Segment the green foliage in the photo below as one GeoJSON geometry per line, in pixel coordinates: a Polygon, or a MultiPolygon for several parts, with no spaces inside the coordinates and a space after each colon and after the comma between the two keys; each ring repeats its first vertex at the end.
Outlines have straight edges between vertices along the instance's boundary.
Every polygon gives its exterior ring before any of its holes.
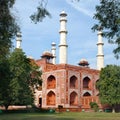
{"type": "Polygon", "coordinates": [[[32,15],[30,16],[31,20],[35,23],[42,22],[42,21],[46,16],[51,17],[51,15],[47,9],[46,10],[47,1],[45,0],[41,0],[41,2],[40,2],[38,7],[37,8],[37,12],[36,12],[32,15]]]}
{"type": "Polygon", "coordinates": [[[10,101],[9,96],[9,92],[10,88],[9,85],[10,81],[10,77],[11,73],[10,75],[9,63],[7,59],[5,57],[4,59],[0,59],[0,105],[1,105],[5,104],[3,105],[7,106],[9,101],[10,101]]]}
{"type": "Polygon", "coordinates": [[[14,16],[11,12],[11,10],[14,4],[15,0],[0,0],[0,58],[6,57],[7,56],[12,45],[11,39],[14,38],[14,37],[16,33],[18,29],[19,31],[19,28],[17,24],[14,16]]]}
{"type": "Polygon", "coordinates": [[[41,77],[42,73],[39,68],[39,67],[32,58],[31,60],[30,58],[31,69],[29,81],[29,85],[30,85],[33,91],[35,90],[33,89],[39,89],[40,86],[42,86],[42,78],[41,77]]]}
{"type": "Polygon", "coordinates": [[[12,74],[11,78],[10,85],[11,90],[10,91],[12,100],[11,104],[18,105],[25,105],[32,104],[33,102],[33,97],[32,92],[30,88],[28,82],[29,84],[29,78],[31,70],[31,67],[29,59],[27,58],[26,57],[25,53],[20,49],[15,49],[15,50],[11,55],[9,60],[10,64],[10,70],[12,74]]]}
{"type": "Polygon", "coordinates": [[[118,104],[120,104],[120,66],[112,65],[107,65],[106,67],[101,70],[100,74],[100,78],[98,82],[97,83],[97,87],[99,90],[100,99],[102,104],[108,104],[113,106],[113,107],[118,104]]]}
{"type": "Polygon", "coordinates": [[[31,85],[35,86],[36,85],[41,85],[41,73],[40,71],[36,71],[38,70],[38,66],[37,65],[32,63],[26,56],[24,52],[20,49],[15,49],[11,55],[10,55],[8,60],[0,61],[0,96],[0,105],[3,105],[7,109],[9,105],[29,105],[33,104],[34,98],[33,94],[34,92],[31,85]]]}
{"type": "Polygon", "coordinates": [[[108,38],[109,43],[112,43],[117,45],[113,52],[114,52],[116,58],[119,58],[120,50],[120,0],[100,0],[100,5],[96,6],[96,14],[94,15],[94,19],[98,20],[98,24],[95,24],[92,29],[95,30],[99,29],[98,28],[98,26],[101,26],[102,27],[104,31],[103,36],[107,38],[108,38]]]}
{"type": "Polygon", "coordinates": [[[15,0],[0,0],[0,105],[2,105],[6,106],[6,109],[11,101],[10,95],[9,90],[10,92],[10,86],[9,86],[12,73],[10,71],[9,62],[8,60],[10,48],[12,47],[12,40],[14,37],[16,33],[19,28],[17,24],[14,16],[11,12],[13,6],[15,2],[15,0]]]}
{"type": "Polygon", "coordinates": [[[97,103],[95,102],[90,102],[90,106],[96,113],[99,109],[99,107],[97,103]]]}

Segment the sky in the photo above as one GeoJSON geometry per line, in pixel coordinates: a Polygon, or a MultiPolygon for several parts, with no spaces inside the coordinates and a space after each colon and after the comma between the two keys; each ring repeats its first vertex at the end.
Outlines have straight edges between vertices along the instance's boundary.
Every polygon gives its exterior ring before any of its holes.
{"type": "MultiPolygon", "coordinates": [[[[43,52],[46,51],[51,51],[51,43],[54,42],[56,43],[56,52],[57,58],[56,62],[58,65],[59,61],[59,49],[60,37],[59,32],[60,28],[60,24],[59,20],[60,18],[59,14],[64,10],[67,14],[67,27],[68,35],[67,33],[68,54],[68,64],[77,65],[80,60],[84,58],[85,59],[89,62],[90,66],[90,68],[96,68],[96,64],[97,46],[96,44],[98,39],[97,38],[97,32],[93,32],[91,29],[94,24],[99,22],[95,20],[94,21],[93,16],[95,12],[95,6],[99,4],[99,0],[80,0],[80,2],[71,2],[75,0],[46,0],[47,2],[47,10],[51,13],[52,17],[51,18],[47,17],[41,22],[37,24],[35,24],[30,20],[29,16],[35,12],[37,7],[40,0],[16,0],[16,3],[13,10],[16,17],[17,21],[20,26],[22,35],[22,48],[24,52],[25,52],[27,56],[32,56],[35,60],[40,59],[43,52]]],[[[109,64],[113,64],[120,65],[120,60],[116,60],[112,51],[116,47],[108,43],[107,39],[103,38],[104,46],[103,45],[104,51],[104,60],[105,66],[109,64]]],[[[16,45],[16,41],[14,40],[13,42],[15,47],[16,45]]]]}

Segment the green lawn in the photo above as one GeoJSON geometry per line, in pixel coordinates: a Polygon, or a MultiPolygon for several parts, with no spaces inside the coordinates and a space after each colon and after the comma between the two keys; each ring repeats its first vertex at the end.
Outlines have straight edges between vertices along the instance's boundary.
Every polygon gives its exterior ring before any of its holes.
{"type": "Polygon", "coordinates": [[[120,113],[82,113],[84,112],[77,113],[73,112],[75,113],[71,112],[66,112],[64,113],[55,113],[47,114],[43,113],[45,114],[41,113],[24,113],[12,114],[14,113],[8,114],[1,114],[0,116],[0,120],[120,120],[120,113]]]}

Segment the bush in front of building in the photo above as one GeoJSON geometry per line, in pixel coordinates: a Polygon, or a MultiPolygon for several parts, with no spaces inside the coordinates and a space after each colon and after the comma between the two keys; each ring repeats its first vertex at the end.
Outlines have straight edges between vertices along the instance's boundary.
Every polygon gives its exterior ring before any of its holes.
{"type": "Polygon", "coordinates": [[[15,109],[9,110],[11,109],[7,110],[0,110],[0,114],[7,114],[10,113],[8,114],[17,113],[55,113],[55,109],[49,108],[45,109],[43,108],[39,108],[35,106],[33,106],[30,108],[19,109],[15,109]]]}
{"type": "Polygon", "coordinates": [[[95,102],[90,102],[90,106],[96,113],[99,109],[99,107],[97,103],[95,102]]]}

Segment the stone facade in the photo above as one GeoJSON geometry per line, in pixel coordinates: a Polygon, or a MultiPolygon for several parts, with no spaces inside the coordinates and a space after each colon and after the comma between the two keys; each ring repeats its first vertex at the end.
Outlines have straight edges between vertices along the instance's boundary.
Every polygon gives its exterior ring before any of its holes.
{"type": "Polygon", "coordinates": [[[42,88],[42,108],[58,108],[58,105],[62,105],[64,109],[65,108],[78,108],[89,109],[90,107],[89,103],[92,102],[96,102],[100,106],[98,95],[99,93],[96,87],[96,83],[99,79],[99,70],[91,69],[89,67],[77,66],[66,64],[54,64],[50,63],[44,58],[41,59],[36,61],[36,63],[40,66],[42,66],[42,68],[41,68],[43,73],[42,76],[43,81],[42,88]]]}

